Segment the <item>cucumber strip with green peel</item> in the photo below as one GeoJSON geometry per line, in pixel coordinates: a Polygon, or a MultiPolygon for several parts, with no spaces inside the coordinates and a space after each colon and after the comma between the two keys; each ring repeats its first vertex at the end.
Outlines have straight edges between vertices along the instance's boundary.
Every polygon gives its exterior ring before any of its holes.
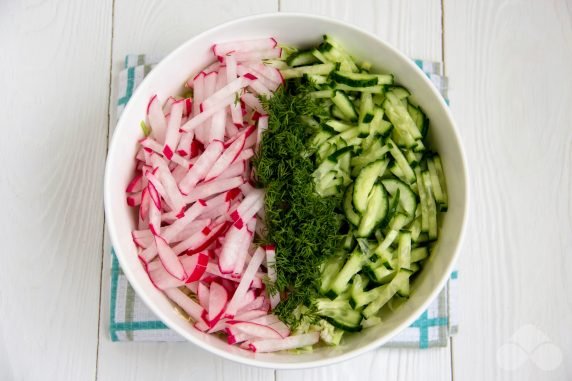
{"type": "Polygon", "coordinates": [[[342,90],[348,92],[365,92],[374,94],[378,94],[380,95],[384,93],[384,88],[382,85],[378,85],[366,87],[354,87],[343,84],[338,83],[333,85],[333,89],[338,90],[342,90]]]}
{"type": "Polygon", "coordinates": [[[365,318],[368,318],[376,314],[403,286],[406,281],[408,282],[411,272],[407,270],[400,270],[391,282],[385,286],[380,286],[384,287],[375,300],[374,300],[364,309],[362,313],[365,318]]]}
{"type": "Polygon", "coordinates": [[[332,119],[328,121],[324,124],[326,125],[336,132],[340,133],[356,127],[358,126],[356,126],[332,119]]]}
{"type": "Polygon", "coordinates": [[[411,263],[419,262],[420,261],[428,257],[429,253],[429,249],[425,246],[420,246],[422,247],[418,247],[411,250],[411,263]]]}
{"type": "Polygon", "coordinates": [[[319,49],[316,48],[312,50],[312,53],[320,62],[325,63],[332,63],[332,61],[328,60],[322,53],[319,49]]]}
{"type": "Polygon", "coordinates": [[[369,164],[362,169],[355,182],[353,197],[353,205],[358,213],[363,214],[366,210],[369,201],[368,197],[373,188],[376,181],[383,173],[388,164],[388,160],[379,160],[369,164]]]}
{"type": "Polygon", "coordinates": [[[389,152],[389,147],[383,144],[380,139],[376,139],[371,145],[368,149],[359,155],[352,158],[351,160],[352,172],[352,176],[357,176],[364,167],[372,162],[383,159],[387,152],[389,152]]]}
{"type": "Polygon", "coordinates": [[[409,216],[411,221],[414,218],[417,207],[417,198],[410,186],[399,180],[395,179],[385,179],[381,181],[385,188],[391,196],[395,195],[399,189],[399,205],[402,211],[403,211],[409,216]]]}
{"type": "Polygon", "coordinates": [[[331,288],[331,284],[343,266],[343,257],[338,255],[334,256],[322,265],[321,276],[321,280],[320,291],[323,295],[327,295],[331,288]]]}
{"type": "Polygon", "coordinates": [[[375,249],[375,253],[380,256],[383,256],[386,251],[391,245],[397,237],[401,229],[408,223],[409,217],[401,213],[397,213],[393,218],[390,224],[390,229],[388,233],[385,237],[383,242],[379,244],[377,248],[375,249]]]}
{"type": "Polygon", "coordinates": [[[384,293],[385,290],[388,286],[388,284],[385,284],[372,289],[368,291],[356,292],[355,295],[352,295],[352,300],[355,306],[355,308],[359,308],[369,304],[376,300],[380,295],[384,293]]]}
{"type": "Polygon", "coordinates": [[[346,217],[350,223],[357,227],[359,225],[361,217],[355,210],[353,206],[353,192],[354,184],[352,183],[346,190],[344,198],[344,212],[346,217]]]}
{"type": "Polygon", "coordinates": [[[313,54],[311,50],[305,51],[299,51],[290,55],[286,61],[289,66],[294,67],[312,64],[319,61],[313,54]]]}
{"type": "Polygon", "coordinates": [[[281,69],[280,72],[282,76],[285,80],[293,78],[300,78],[304,76],[304,74],[310,74],[327,75],[335,69],[335,65],[330,63],[324,64],[318,64],[305,66],[301,66],[294,68],[281,69]]]}
{"type": "Polygon", "coordinates": [[[353,104],[344,91],[339,90],[335,90],[332,98],[331,99],[332,101],[338,108],[345,117],[351,121],[356,122],[358,121],[358,117],[357,113],[353,104]]]}
{"type": "Polygon", "coordinates": [[[332,300],[321,298],[316,300],[316,306],[317,314],[323,317],[331,324],[337,328],[351,332],[357,332],[361,330],[361,322],[363,318],[359,311],[353,310],[348,300],[332,300]]]}
{"type": "Polygon", "coordinates": [[[417,126],[408,112],[406,106],[400,101],[399,96],[392,91],[385,92],[386,99],[383,106],[388,118],[397,129],[405,131],[411,135],[415,140],[422,139],[422,135],[417,126]]]}
{"type": "Polygon", "coordinates": [[[417,167],[415,171],[417,178],[417,186],[421,209],[421,232],[427,233],[429,229],[429,210],[428,197],[425,186],[423,184],[421,168],[417,167]]]}
{"type": "Polygon", "coordinates": [[[355,236],[362,237],[367,237],[371,235],[376,227],[383,221],[387,213],[388,205],[388,200],[384,188],[379,184],[374,185],[368,198],[368,201],[366,209],[363,213],[355,236]]]}
{"type": "Polygon", "coordinates": [[[332,98],[333,96],[333,90],[320,90],[318,91],[310,92],[309,95],[315,98],[332,98]]]}
{"type": "Polygon", "coordinates": [[[411,233],[407,231],[402,231],[399,236],[398,247],[398,269],[409,269],[411,262],[411,233]]]}
{"type": "Polygon", "coordinates": [[[414,172],[401,151],[397,146],[393,140],[389,139],[386,141],[389,148],[390,155],[391,154],[400,168],[403,172],[405,178],[409,184],[413,183],[415,181],[416,177],[414,172]]]}
{"type": "Polygon", "coordinates": [[[428,170],[431,176],[431,183],[435,185],[433,187],[436,201],[439,205],[439,210],[445,212],[448,208],[448,198],[445,179],[440,158],[437,154],[427,161],[428,170]]]}
{"type": "Polygon", "coordinates": [[[349,288],[349,283],[353,276],[359,272],[365,264],[368,259],[365,254],[358,250],[354,250],[354,251],[350,256],[331,284],[331,291],[337,295],[343,294],[342,293],[349,288]]]}
{"type": "Polygon", "coordinates": [[[423,172],[422,177],[423,182],[426,192],[427,196],[428,214],[428,232],[429,239],[433,240],[437,239],[438,234],[437,217],[437,212],[435,200],[433,194],[429,172],[423,172]]]}

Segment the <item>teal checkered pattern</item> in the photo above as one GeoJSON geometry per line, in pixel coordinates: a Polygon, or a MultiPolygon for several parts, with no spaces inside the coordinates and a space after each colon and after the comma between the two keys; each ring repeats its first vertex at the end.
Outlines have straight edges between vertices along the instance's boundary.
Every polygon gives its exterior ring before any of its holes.
{"type": "MultiPolygon", "coordinates": [[[[137,296],[122,271],[112,249],[111,261],[111,298],[109,331],[112,341],[183,341],[185,340],[159,320],[137,296]]],[[[404,330],[384,346],[404,348],[408,347],[419,348],[440,347],[447,346],[451,335],[457,332],[454,311],[450,306],[455,297],[455,284],[459,274],[454,270],[448,283],[429,307],[412,325],[404,330]]],[[[117,115],[120,115],[136,88],[151,69],[155,66],[152,62],[156,62],[143,55],[128,55],[125,59],[124,69],[119,73],[119,95],[117,101],[117,115]]],[[[443,76],[441,63],[421,60],[413,60],[422,69],[448,102],[447,96],[448,80],[443,76]]]]}

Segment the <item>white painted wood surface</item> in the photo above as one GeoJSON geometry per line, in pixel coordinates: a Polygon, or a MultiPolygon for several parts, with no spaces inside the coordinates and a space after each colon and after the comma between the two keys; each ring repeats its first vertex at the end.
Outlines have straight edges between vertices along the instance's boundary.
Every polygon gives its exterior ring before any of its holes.
{"type": "Polygon", "coordinates": [[[0,196],[6,207],[0,227],[2,241],[0,275],[0,380],[155,380],[160,379],[255,380],[504,379],[572,380],[572,258],[572,127],[572,65],[572,4],[565,0],[487,0],[359,1],[327,0],[145,1],[126,0],[86,1],[29,0],[18,2],[0,1],[0,110],[3,117],[0,156],[5,165],[0,175],[0,196]],[[214,25],[240,16],[278,10],[312,13],[339,18],[376,33],[412,57],[441,60],[444,54],[447,75],[451,77],[452,108],[462,134],[471,171],[472,211],[467,238],[460,262],[460,332],[449,348],[427,350],[381,349],[339,365],[312,370],[275,372],[243,366],[220,359],[187,343],[110,343],[107,330],[109,311],[109,242],[103,238],[102,179],[108,135],[113,130],[116,81],[122,58],[128,53],[165,54],[190,37],[214,25]],[[522,335],[516,338],[522,348],[536,347],[535,339],[551,340],[553,346],[542,345],[530,350],[536,362],[528,360],[512,371],[521,352],[507,345],[520,328],[522,335]]]}
{"type": "Polygon", "coordinates": [[[464,1],[448,0],[444,2],[446,72],[451,78],[451,106],[464,141],[471,174],[472,207],[469,228],[460,262],[460,333],[454,339],[454,371],[455,379],[572,380],[572,247],[572,107],[572,3],[568,1],[464,1]],[[505,370],[517,365],[522,351],[508,344],[514,334],[528,324],[535,328],[524,331],[515,341],[535,357],[538,365],[529,359],[515,370],[505,370]],[[556,345],[550,357],[550,346],[537,346],[542,333],[556,345]],[[557,366],[558,350],[563,355],[562,363],[555,370],[547,371],[551,356],[557,366]]]}

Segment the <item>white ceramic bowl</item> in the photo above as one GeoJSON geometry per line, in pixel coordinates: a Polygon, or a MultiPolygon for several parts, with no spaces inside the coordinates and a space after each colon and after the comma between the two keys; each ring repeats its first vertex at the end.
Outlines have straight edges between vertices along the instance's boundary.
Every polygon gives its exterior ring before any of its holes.
{"type": "Polygon", "coordinates": [[[245,364],[274,368],[291,369],[327,365],[351,358],[382,345],[414,321],[437,295],[447,280],[458,252],[464,231],[468,206],[467,173],[461,143],[448,107],[428,79],[410,59],[375,36],[350,25],[327,18],[298,14],[279,13],[254,16],[233,21],[214,28],[191,39],[167,56],[145,79],[135,92],[124,111],[114,133],[107,160],[104,190],[106,218],[112,243],[122,268],[136,292],[163,322],[191,342],[222,357],[245,364]],[[409,89],[430,119],[431,125],[429,138],[432,146],[441,154],[448,185],[450,209],[444,216],[438,245],[414,284],[410,299],[380,325],[353,335],[346,335],[341,346],[319,348],[310,353],[295,355],[285,353],[271,354],[255,354],[227,344],[222,339],[199,332],[179,316],[165,296],[152,285],[138,260],[130,233],[135,223],[134,211],[126,205],[124,191],[129,180],[133,175],[137,142],[141,137],[139,122],[144,119],[147,102],[156,92],[161,100],[183,91],[182,83],[212,60],[210,48],[214,42],[244,39],[273,35],[280,43],[298,46],[315,46],[321,39],[323,34],[329,34],[340,40],[351,54],[361,60],[370,61],[375,69],[395,73],[397,81],[409,89]]]}

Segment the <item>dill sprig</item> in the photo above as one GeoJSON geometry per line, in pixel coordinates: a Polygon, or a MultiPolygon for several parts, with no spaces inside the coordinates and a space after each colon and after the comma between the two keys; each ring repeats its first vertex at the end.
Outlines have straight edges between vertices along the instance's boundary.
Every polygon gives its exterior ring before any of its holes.
{"type": "Polygon", "coordinates": [[[333,254],[339,245],[342,216],[337,211],[341,200],[337,197],[322,198],[315,192],[312,174],[315,168],[314,160],[308,153],[308,143],[314,132],[300,117],[327,116],[327,109],[308,94],[309,88],[298,81],[289,81],[286,87],[282,87],[275,92],[272,98],[261,100],[269,116],[269,125],[263,136],[259,152],[254,159],[254,165],[259,185],[266,190],[265,206],[267,233],[262,239],[266,243],[273,243],[276,247],[277,280],[270,292],[282,292],[286,297],[277,307],[275,311],[279,318],[291,326],[296,327],[300,321],[293,312],[300,305],[304,305],[312,310],[313,302],[317,296],[320,277],[320,265],[333,254]]]}

